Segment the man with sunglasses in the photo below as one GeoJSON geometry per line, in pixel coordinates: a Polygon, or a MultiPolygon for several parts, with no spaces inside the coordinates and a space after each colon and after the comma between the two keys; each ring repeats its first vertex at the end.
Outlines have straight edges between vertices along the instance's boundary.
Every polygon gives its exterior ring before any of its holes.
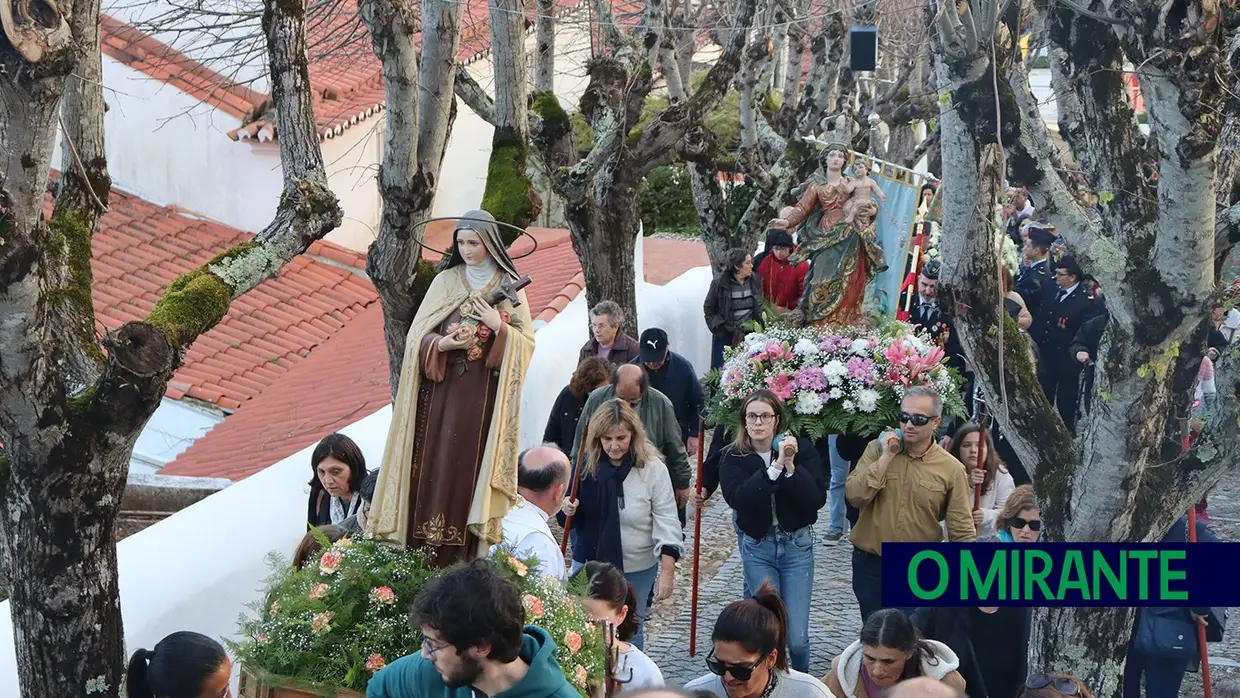
{"type": "Polygon", "coordinates": [[[474,560],[428,582],[412,605],[409,622],[412,628],[421,632],[424,638],[420,653],[403,657],[377,672],[367,685],[367,698],[421,698],[429,695],[445,698],[467,698],[502,695],[512,698],[580,698],[580,694],[567,681],[556,659],[556,644],[545,630],[532,626],[524,627],[526,614],[518,588],[486,560],[474,560]]]}
{"type": "MultiPolygon", "coordinates": [[[[946,521],[949,541],[968,542],[975,540],[976,532],[972,517],[972,491],[963,465],[935,442],[934,435],[942,420],[942,398],[935,389],[919,386],[908,389],[902,402],[898,431],[888,430],[868,446],[857,467],[847,478],[845,492],[848,502],[859,510],[859,518],[850,535],[853,544],[852,575],[853,589],[859,604],[863,622],[873,613],[885,607],[881,599],[881,547],[884,542],[937,542],[942,540],[941,519],[946,521]]],[[[911,615],[913,609],[900,609],[911,615]]]]}

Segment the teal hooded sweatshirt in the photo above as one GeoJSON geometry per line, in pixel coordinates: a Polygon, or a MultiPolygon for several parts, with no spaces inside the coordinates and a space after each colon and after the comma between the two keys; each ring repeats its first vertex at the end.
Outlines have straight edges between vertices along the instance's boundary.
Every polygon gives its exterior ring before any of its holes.
{"type": "MultiPolygon", "coordinates": [[[[484,698],[482,693],[470,686],[450,688],[445,685],[441,676],[430,661],[422,658],[420,653],[401,658],[375,674],[368,684],[366,698],[484,698]]],[[[519,657],[529,665],[529,671],[522,680],[508,690],[489,698],[581,698],[581,694],[566,680],[556,659],[556,645],[544,629],[526,625],[519,657]]]]}

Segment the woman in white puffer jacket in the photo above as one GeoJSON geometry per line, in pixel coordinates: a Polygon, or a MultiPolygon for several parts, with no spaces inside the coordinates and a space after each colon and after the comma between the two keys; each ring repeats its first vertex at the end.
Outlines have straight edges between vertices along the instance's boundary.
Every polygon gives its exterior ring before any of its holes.
{"type": "Polygon", "coordinates": [[[908,617],[896,609],[883,609],[869,616],[857,639],[832,661],[831,671],[822,681],[835,698],[878,698],[899,682],[918,677],[926,677],[942,683],[961,693],[965,690],[965,681],[958,671],[959,661],[954,652],[944,643],[922,639],[908,617]]]}

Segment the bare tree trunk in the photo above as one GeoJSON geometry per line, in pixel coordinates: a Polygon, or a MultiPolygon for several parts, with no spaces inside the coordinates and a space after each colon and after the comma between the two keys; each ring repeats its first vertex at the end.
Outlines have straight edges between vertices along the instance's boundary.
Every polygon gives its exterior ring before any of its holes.
{"type": "Polygon", "coordinates": [[[403,363],[406,336],[436,269],[422,257],[425,228],[419,225],[430,216],[453,113],[454,100],[442,98],[453,93],[462,4],[445,0],[424,0],[421,8],[394,0],[359,0],[359,11],[369,30],[375,54],[379,58],[383,73],[387,123],[383,160],[380,167],[379,186],[383,204],[379,233],[368,252],[367,273],[377,289],[384,314],[384,331],[388,354],[391,391],[394,399],[403,363]],[[413,41],[421,26],[423,43],[420,47],[413,41]]]}
{"type": "MultiPolygon", "coordinates": [[[[664,49],[665,9],[662,0],[647,2],[643,17],[634,37],[625,37],[612,17],[608,4],[600,3],[595,9],[611,54],[597,56],[588,64],[589,82],[580,102],[580,112],[593,130],[594,142],[589,154],[578,157],[569,116],[552,93],[534,95],[530,142],[538,149],[556,193],[565,200],[567,221],[575,251],[581,260],[586,279],[587,301],[592,304],[607,298],[620,304],[627,314],[625,331],[636,334],[638,325],[635,298],[633,258],[640,219],[636,202],[637,184],[654,168],[671,162],[690,135],[698,131],[705,116],[719,105],[734,74],[738,71],[746,33],[734,30],[719,60],[711,67],[698,91],[691,96],[671,103],[642,129],[635,131],[654,80],[653,66],[664,49]]],[[[457,94],[479,115],[495,124],[495,102],[466,74],[457,78],[457,94]]],[[[755,0],[747,0],[737,19],[736,26],[747,27],[753,18],[755,0]]],[[[667,61],[664,70],[678,61],[667,61]]]]}
{"type": "Polygon", "coordinates": [[[536,33],[537,51],[535,60],[534,93],[554,92],[555,20],[554,16],[555,4],[554,0],[536,0],[536,33]]]}
{"type": "Polygon", "coordinates": [[[0,68],[20,78],[0,83],[0,236],[6,240],[0,259],[0,411],[0,506],[6,562],[12,571],[11,596],[20,686],[25,696],[119,696],[125,658],[114,547],[115,522],[134,441],[158,404],[189,343],[224,317],[232,300],[273,275],[287,262],[339,224],[341,213],[327,186],[311,105],[304,33],[304,7],[286,4],[269,7],[262,20],[268,44],[285,186],[275,220],[256,237],[174,281],[144,322],[130,322],[105,337],[106,359],[83,318],[94,318],[90,292],[90,241],[107,196],[108,180],[102,146],[102,101],[99,92],[98,5],[78,5],[69,21],[77,54],[48,54],[48,65],[17,69],[22,60],[0,41],[0,68]],[[53,216],[45,226],[39,223],[61,89],[70,71],[77,76],[65,96],[67,168],[53,216]]]}
{"type": "MultiPolygon", "coordinates": [[[[1208,117],[1236,108],[1226,98],[1237,41],[1194,25],[1200,41],[1229,49],[1192,68],[1160,58],[1164,34],[1142,18],[1168,11],[1156,3],[1115,4],[1109,10],[1121,24],[1079,15],[1065,6],[1054,6],[1048,19],[1055,92],[1060,96],[1060,129],[1097,192],[1114,192],[1114,200],[1097,210],[1082,209],[1059,173],[1063,170],[1037,109],[1024,67],[1012,59],[1016,12],[997,18],[999,2],[973,0],[963,14],[939,14],[938,83],[949,95],[940,113],[944,178],[943,290],[964,346],[1004,432],[1023,462],[1038,464],[1033,473],[1048,540],[1101,541],[1155,541],[1237,458],[1235,400],[1220,396],[1224,414],[1215,415],[1193,451],[1168,468],[1178,454],[1176,442],[1166,438],[1169,417],[1186,408],[1204,337],[1205,306],[1214,284],[1206,270],[1214,260],[1214,149],[1223,120],[1208,117]],[[993,243],[995,198],[1003,145],[1009,180],[1030,189],[1084,268],[1105,288],[1111,320],[1099,351],[1091,413],[1079,422],[1075,441],[1037,386],[1023,336],[1002,310],[993,243]],[[1138,68],[1160,155],[1157,183],[1147,183],[1134,163],[1142,159],[1120,75],[1127,60],[1138,68]],[[976,31],[994,25],[999,32],[976,31]]],[[[1031,665],[1075,673],[1100,696],[1118,696],[1120,671],[1132,619],[1131,608],[1040,610],[1035,621],[1031,665]]],[[[1235,394],[1235,367],[1225,360],[1220,391],[1235,394]]]]}
{"type": "MultiPolygon", "coordinates": [[[[527,173],[528,123],[528,92],[525,55],[525,20],[520,0],[489,0],[495,92],[494,111],[494,134],[482,207],[494,215],[497,220],[522,228],[534,222],[541,208],[541,201],[527,173]]],[[[504,234],[507,239],[515,239],[515,234],[506,230],[504,234]]]]}

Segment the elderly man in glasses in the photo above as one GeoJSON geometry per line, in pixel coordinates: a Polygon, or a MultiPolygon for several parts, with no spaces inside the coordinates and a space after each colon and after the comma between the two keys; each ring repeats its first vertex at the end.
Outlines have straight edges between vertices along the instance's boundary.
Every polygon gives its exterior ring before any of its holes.
{"type": "MultiPolygon", "coordinates": [[[[864,622],[874,612],[884,608],[881,597],[881,547],[883,542],[937,542],[943,540],[939,522],[945,517],[949,539],[953,542],[972,542],[976,536],[972,515],[972,494],[963,465],[935,442],[934,435],[942,419],[942,400],[939,392],[927,387],[913,387],[906,392],[898,419],[900,428],[887,431],[868,446],[857,467],[848,477],[845,488],[846,500],[860,511],[850,537],[853,544],[852,583],[864,622]]],[[[910,615],[914,609],[900,609],[910,615]]]]}

